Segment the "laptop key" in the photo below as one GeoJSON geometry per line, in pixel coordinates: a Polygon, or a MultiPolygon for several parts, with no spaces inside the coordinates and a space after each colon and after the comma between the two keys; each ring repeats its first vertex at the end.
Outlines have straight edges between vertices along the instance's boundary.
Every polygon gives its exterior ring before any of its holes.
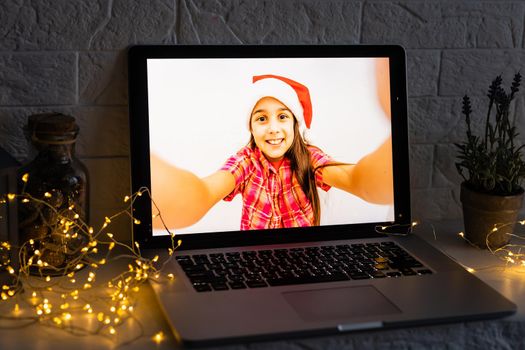
{"type": "Polygon", "coordinates": [[[211,288],[212,286],[213,290],[218,291],[228,290],[229,289],[226,283],[211,283],[211,288]]]}
{"type": "Polygon", "coordinates": [[[348,276],[341,274],[334,274],[330,275],[307,276],[297,277],[292,277],[282,278],[268,279],[268,283],[272,286],[277,286],[292,285],[301,284],[316,283],[331,282],[349,280],[348,276]]]}
{"type": "Polygon", "coordinates": [[[267,287],[268,285],[262,280],[249,280],[245,281],[246,285],[251,288],[256,288],[267,287]]]}
{"type": "Polygon", "coordinates": [[[386,275],[389,277],[399,277],[403,275],[399,272],[388,272],[386,275]]]}
{"type": "Polygon", "coordinates": [[[402,269],[401,272],[404,276],[410,276],[418,274],[413,270],[411,269],[402,269]]]}
{"type": "Polygon", "coordinates": [[[193,285],[194,289],[198,292],[205,292],[212,291],[211,287],[206,283],[193,283],[193,285]]]}
{"type": "Polygon", "coordinates": [[[369,275],[365,273],[362,273],[358,274],[351,274],[350,277],[351,279],[356,280],[370,279],[371,278],[370,275],[369,275]]]}
{"type": "Polygon", "coordinates": [[[380,271],[376,271],[369,274],[374,278],[385,278],[386,276],[385,274],[380,271]]]}
{"type": "Polygon", "coordinates": [[[246,283],[244,283],[240,281],[236,281],[232,282],[229,282],[228,284],[231,289],[245,289],[247,288],[245,284],[246,283]]]}

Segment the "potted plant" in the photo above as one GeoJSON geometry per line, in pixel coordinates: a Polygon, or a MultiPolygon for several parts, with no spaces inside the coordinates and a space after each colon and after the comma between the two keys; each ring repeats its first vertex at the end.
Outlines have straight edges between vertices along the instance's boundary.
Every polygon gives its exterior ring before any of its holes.
{"type": "Polygon", "coordinates": [[[462,202],[466,239],[472,243],[482,248],[495,249],[503,246],[508,243],[522,203],[524,191],[522,186],[522,182],[525,176],[525,161],[522,153],[523,145],[517,145],[517,139],[518,133],[515,125],[509,118],[509,107],[519,89],[521,81],[521,76],[519,72],[514,76],[509,94],[502,86],[502,80],[501,76],[496,77],[489,86],[488,95],[489,101],[487,114],[484,123],[484,136],[478,136],[473,134],[471,126],[471,117],[472,111],[470,98],[464,95],[462,112],[465,116],[467,129],[466,134],[467,138],[464,142],[454,144],[459,148],[458,160],[456,168],[464,180],[461,185],[460,198],[462,202]]]}

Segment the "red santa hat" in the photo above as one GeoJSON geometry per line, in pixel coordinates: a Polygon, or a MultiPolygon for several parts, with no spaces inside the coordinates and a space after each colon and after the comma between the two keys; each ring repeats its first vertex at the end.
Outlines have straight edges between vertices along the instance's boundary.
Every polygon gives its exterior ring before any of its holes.
{"type": "Polygon", "coordinates": [[[254,76],[252,82],[250,106],[250,116],[256,103],[263,97],[272,97],[278,100],[286,106],[294,115],[299,125],[300,129],[310,128],[312,117],[312,105],[309,90],[305,85],[288,78],[276,75],[267,74],[263,75],[254,76]]]}

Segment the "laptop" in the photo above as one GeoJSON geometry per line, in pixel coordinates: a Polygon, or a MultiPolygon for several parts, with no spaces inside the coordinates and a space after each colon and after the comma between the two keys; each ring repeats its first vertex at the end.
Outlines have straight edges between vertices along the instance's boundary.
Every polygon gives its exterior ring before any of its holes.
{"type": "Polygon", "coordinates": [[[158,301],[177,338],[187,345],[201,346],[289,337],[334,334],[364,330],[499,317],[514,314],[516,306],[426,242],[411,233],[405,53],[401,46],[136,46],[129,49],[129,89],[132,191],[150,187],[153,200],[136,200],[132,211],[141,224],[133,226],[133,239],[154,253],[166,253],[172,245],[172,233],[181,243],[166,268],[177,277],[169,283],[151,283],[158,301]]]}

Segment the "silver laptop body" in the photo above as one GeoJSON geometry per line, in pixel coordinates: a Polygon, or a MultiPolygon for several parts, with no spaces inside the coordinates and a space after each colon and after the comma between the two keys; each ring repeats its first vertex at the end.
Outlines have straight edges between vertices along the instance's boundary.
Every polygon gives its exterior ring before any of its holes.
{"type": "MultiPolygon", "coordinates": [[[[193,226],[170,230],[183,242],[166,268],[177,277],[168,283],[152,283],[156,296],[177,338],[187,345],[205,346],[224,343],[289,337],[334,334],[354,331],[500,317],[514,313],[517,307],[432,246],[411,233],[408,151],[405,52],[399,46],[135,46],[129,50],[129,76],[132,182],[133,190],[150,186],[153,172],[158,171],[150,163],[150,156],[156,152],[166,159],[173,155],[176,164],[193,170],[198,175],[220,167],[230,154],[224,154],[223,160],[207,157],[223,144],[215,139],[222,126],[208,121],[219,116],[242,113],[231,102],[222,107],[218,101],[227,100],[237,93],[240,100],[245,87],[232,87],[242,74],[276,74],[300,77],[308,81],[314,105],[311,131],[317,126],[313,138],[340,157],[353,161],[357,156],[347,151],[353,140],[327,135],[321,120],[334,108],[350,113],[335,128],[353,130],[350,139],[366,138],[385,137],[385,129],[392,139],[393,189],[394,199],[391,205],[372,205],[340,193],[321,198],[325,213],[320,226],[246,231],[239,230],[240,203],[223,201],[193,226]],[[266,281],[266,286],[258,286],[235,289],[228,279],[226,290],[190,279],[192,267],[199,258],[208,261],[205,270],[214,264],[228,272],[229,261],[242,268],[264,254],[309,257],[316,261],[315,252],[333,251],[344,257],[366,248],[382,250],[392,244],[392,241],[418,263],[405,274],[391,272],[387,261],[379,255],[372,256],[374,269],[347,279],[312,283],[294,279],[295,283],[282,285],[266,281]],[[365,127],[380,102],[365,96],[373,96],[379,84],[373,85],[374,64],[380,60],[388,63],[387,83],[390,119],[365,127]],[[206,113],[208,104],[214,105],[216,113],[206,113]],[[183,109],[184,104],[191,105],[189,110],[183,109]]],[[[164,212],[148,201],[137,202],[134,213],[142,223],[134,226],[134,239],[150,249],[150,253],[166,257],[171,238],[168,231],[157,226],[152,218],[158,209],[164,217],[178,213],[164,212]]],[[[231,118],[232,131],[224,130],[228,140],[244,133],[248,119],[240,116],[237,122],[231,118]]],[[[152,199],[167,189],[152,187],[152,199]]],[[[230,149],[241,146],[248,137],[242,136],[230,149]]],[[[352,268],[345,259],[332,265],[352,268]]]]}

